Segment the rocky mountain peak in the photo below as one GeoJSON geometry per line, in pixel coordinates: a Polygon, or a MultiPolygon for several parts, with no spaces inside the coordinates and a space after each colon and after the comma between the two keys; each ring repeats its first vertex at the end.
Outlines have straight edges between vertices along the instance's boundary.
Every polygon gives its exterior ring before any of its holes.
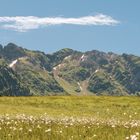
{"type": "Polygon", "coordinates": [[[94,50],[93,51],[81,52],[77,51],[67,48],[62,49],[52,54],[47,54],[43,52],[37,51],[33,51],[20,47],[12,43],[10,43],[4,47],[0,46],[0,66],[5,67],[4,69],[8,72],[4,72],[1,68],[1,79],[9,80],[9,75],[13,75],[8,82],[16,80],[15,84],[6,83],[2,80],[0,80],[1,84],[1,94],[5,88],[13,88],[18,86],[18,90],[25,91],[29,91],[29,93],[24,95],[71,95],[69,94],[79,95],[83,94],[84,95],[113,95],[117,96],[124,95],[140,95],[140,57],[133,55],[124,54],[120,55],[111,52],[107,53],[94,50]],[[26,88],[27,90],[22,90],[26,88]],[[20,85],[22,85],[22,89],[20,85]],[[12,69],[12,71],[9,70],[12,69]]]}

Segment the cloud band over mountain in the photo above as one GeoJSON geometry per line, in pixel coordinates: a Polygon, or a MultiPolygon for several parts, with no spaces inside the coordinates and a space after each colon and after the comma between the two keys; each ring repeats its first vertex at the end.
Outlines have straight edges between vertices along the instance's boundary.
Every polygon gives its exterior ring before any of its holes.
{"type": "Polygon", "coordinates": [[[70,24],[73,25],[81,25],[85,26],[92,25],[90,26],[97,25],[105,25],[109,26],[118,24],[120,23],[119,21],[114,19],[110,16],[109,16],[102,14],[98,14],[94,16],[88,16],[76,18],[72,18],[56,17],[43,17],[27,16],[23,17],[25,16],[8,17],[0,17],[0,28],[3,29],[8,29],[20,32],[25,32],[29,30],[36,29],[43,27],[46,27],[52,25],[70,24]]]}

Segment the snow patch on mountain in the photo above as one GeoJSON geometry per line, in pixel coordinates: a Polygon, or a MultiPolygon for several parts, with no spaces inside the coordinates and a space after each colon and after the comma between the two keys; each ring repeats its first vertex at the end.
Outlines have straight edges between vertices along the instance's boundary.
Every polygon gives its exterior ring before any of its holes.
{"type": "Polygon", "coordinates": [[[70,55],[64,58],[64,60],[66,60],[70,58],[72,56],[70,55]]]}
{"type": "Polygon", "coordinates": [[[13,61],[9,64],[10,69],[11,68],[14,67],[18,61],[18,59],[17,59],[13,61]]]}
{"type": "Polygon", "coordinates": [[[86,57],[85,54],[83,54],[80,59],[82,62],[85,61],[86,57]]]}

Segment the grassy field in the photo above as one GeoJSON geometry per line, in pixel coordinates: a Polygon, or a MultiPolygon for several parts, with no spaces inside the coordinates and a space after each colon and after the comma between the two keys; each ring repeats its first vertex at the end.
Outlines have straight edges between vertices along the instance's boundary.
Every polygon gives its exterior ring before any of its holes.
{"type": "Polygon", "coordinates": [[[47,97],[0,97],[0,140],[126,140],[124,139],[132,140],[136,140],[140,139],[140,97],[109,97],[83,96],[49,96],[47,97]]]}

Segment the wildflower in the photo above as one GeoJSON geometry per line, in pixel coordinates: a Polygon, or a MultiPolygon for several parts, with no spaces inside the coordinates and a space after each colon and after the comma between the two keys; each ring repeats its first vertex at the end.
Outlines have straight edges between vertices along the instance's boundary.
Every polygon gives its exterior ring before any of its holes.
{"type": "Polygon", "coordinates": [[[24,130],[22,129],[24,128],[19,128],[20,131],[24,130]]]}
{"type": "Polygon", "coordinates": [[[95,124],[99,126],[100,124],[99,123],[95,124]]]}
{"type": "Polygon", "coordinates": [[[11,122],[7,122],[7,125],[11,124],[9,123],[11,122]]]}
{"type": "Polygon", "coordinates": [[[73,126],[73,123],[70,123],[71,126],[73,126]]]}
{"type": "Polygon", "coordinates": [[[8,134],[8,136],[11,136],[11,134],[8,134]]]}
{"type": "Polygon", "coordinates": [[[136,135],[132,135],[130,136],[131,140],[137,140],[137,139],[136,135]]]}
{"type": "Polygon", "coordinates": [[[9,127],[9,129],[13,129],[13,127],[9,127]]]}
{"type": "Polygon", "coordinates": [[[4,115],[7,117],[10,115],[8,114],[4,115]]]}
{"type": "Polygon", "coordinates": [[[112,128],[115,128],[115,125],[112,125],[112,128]]]}
{"type": "Polygon", "coordinates": [[[124,138],[127,140],[130,138],[128,137],[124,138]]]}
{"type": "Polygon", "coordinates": [[[52,129],[48,129],[44,131],[46,132],[45,133],[52,131],[50,130],[52,129]]]}
{"type": "Polygon", "coordinates": [[[125,128],[129,128],[129,126],[125,125],[124,126],[125,128]]]}
{"type": "Polygon", "coordinates": [[[40,129],[41,128],[40,125],[36,125],[38,126],[36,127],[40,129]]]}
{"type": "Polygon", "coordinates": [[[16,127],[13,127],[13,131],[17,130],[16,129],[16,127]]]}
{"type": "Polygon", "coordinates": [[[32,129],[27,130],[30,132],[32,132],[32,129]]]}

